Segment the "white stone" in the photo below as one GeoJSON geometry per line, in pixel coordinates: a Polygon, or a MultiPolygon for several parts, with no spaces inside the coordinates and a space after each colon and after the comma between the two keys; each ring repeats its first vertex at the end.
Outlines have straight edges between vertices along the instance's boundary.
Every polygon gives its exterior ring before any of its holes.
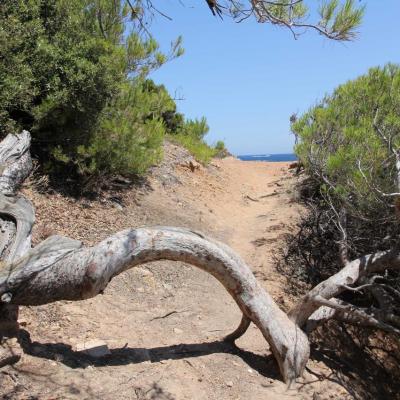
{"type": "Polygon", "coordinates": [[[110,349],[109,351],[107,344],[103,341],[99,340],[95,339],[97,340],[92,340],[84,342],[77,344],[76,349],[76,351],[83,353],[92,357],[99,358],[111,354],[110,349]]]}

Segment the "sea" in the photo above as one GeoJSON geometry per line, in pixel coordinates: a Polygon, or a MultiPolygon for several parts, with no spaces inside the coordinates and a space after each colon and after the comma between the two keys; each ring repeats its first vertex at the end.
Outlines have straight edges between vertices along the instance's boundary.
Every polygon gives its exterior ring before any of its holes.
{"type": "Polygon", "coordinates": [[[297,156],[293,153],[289,153],[285,154],[269,154],[247,155],[238,155],[237,158],[244,161],[259,161],[278,162],[293,161],[297,161],[297,156]]]}

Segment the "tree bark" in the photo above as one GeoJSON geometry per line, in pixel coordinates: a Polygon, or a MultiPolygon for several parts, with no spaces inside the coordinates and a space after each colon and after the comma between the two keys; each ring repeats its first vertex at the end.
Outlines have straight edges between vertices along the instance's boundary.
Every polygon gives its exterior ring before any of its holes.
{"type": "MultiPolygon", "coordinates": [[[[0,273],[5,267],[5,265],[24,255],[31,248],[31,232],[34,222],[34,210],[32,204],[24,198],[15,194],[19,187],[30,173],[32,168],[32,163],[30,155],[30,134],[24,130],[20,135],[9,135],[0,143],[0,273]]],[[[14,333],[17,328],[18,307],[4,302],[0,304],[0,337],[14,333]]]]}

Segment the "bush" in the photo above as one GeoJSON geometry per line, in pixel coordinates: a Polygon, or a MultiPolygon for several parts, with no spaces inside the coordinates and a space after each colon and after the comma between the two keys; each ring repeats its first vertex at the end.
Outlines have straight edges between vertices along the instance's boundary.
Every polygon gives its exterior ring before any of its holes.
{"type": "Polygon", "coordinates": [[[338,215],[343,211],[346,215],[346,227],[348,235],[348,248],[351,258],[383,248],[387,248],[399,233],[397,219],[394,210],[396,196],[389,194],[399,192],[396,165],[396,153],[400,145],[400,66],[389,64],[382,68],[373,68],[366,75],[340,86],[329,96],[292,124],[292,128],[299,140],[295,150],[310,177],[318,188],[318,195],[315,199],[331,216],[331,230],[342,231],[338,215]]]}
{"type": "MultiPolygon", "coordinates": [[[[0,5],[0,136],[25,129],[30,130],[33,136],[32,150],[34,155],[45,161],[49,170],[54,170],[55,166],[68,166],[68,173],[75,169],[85,173],[108,172],[140,172],[159,158],[162,130],[161,113],[174,102],[165,94],[158,99],[158,107],[155,100],[144,99],[154,104],[149,111],[147,104],[141,105],[135,93],[149,71],[182,54],[180,37],[172,46],[169,57],[160,52],[154,39],[143,40],[137,31],[127,30],[128,10],[124,2],[114,2],[107,0],[4,0],[0,5]],[[129,154],[123,154],[121,150],[124,145],[129,154]]],[[[149,97],[152,91],[148,87],[149,97]]]]}
{"type": "Polygon", "coordinates": [[[0,52],[2,56],[0,64],[0,81],[2,82],[0,96],[0,129],[3,135],[9,132],[16,132],[23,128],[31,130],[37,140],[39,137],[45,147],[48,141],[64,141],[68,138],[70,143],[78,138],[70,137],[77,131],[78,137],[87,134],[108,100],[113,96],[124,77],[124,52],[117,46],[113,45],[113,39],[106,39],[100,36],[93,9],[89,8],[94,2],[79,0],[70,1],[40,0],[23,1],[19,0],[4,0],[0,7],[0,52]]]}
{"type": "Polygon", "coordinates": [[[162,144],[165,132],[165,128],[159,112],[160,100],[158,96],[146,90],[146,85],[139,82],[133,83],[129,82],[125,84],[116,98],[108,106],[104,112],[98,129],[89,146],[79,148],[81,170],[92,173],[99,171],[110,173],[133,174],[143,174],[148,167],[158,162],[162,155],[162,144]]]}
{"type": "Polygon", "coordinates": [[[183,53],[180,38],[173,42],[169,56],[160,52],[157,42],[152,38],[144,40],[133,23],[129,25],[133,30],[129,31],[126,22],[135,17],[125,2],[115,2],[107,0],[4,0],[0,6],[0,136],[26,129],[33,135],[32,152],[57,179],[60,173],[83,175],[126,174],[142,174],[162,156],[162,141],[165,134],[174,135],[176,140],[185,146],[202,162],[207,162],[216,152],[202,140],[209,130],[205,117],[199,120],[185,120],[184,116],[177,112],[176,105],[165,88],[146,78],[149,72],[183,53]]]}
{"type": "Polygon", "coordinates": [[[230,156],[232,156],[231,155],[226,147],[224,142],[220,140],[215,144],[215,149],[216,153],[215,157],[220,158],[224,158],[230,156]]]}
{"type": "Polygon", "coordinates": [[[216,154],[216,149],[210,146],[202,140],[200,140],[195,136],[185,134],[181,133],[179,134],[171,135],[168,137],[171,141],[179,144],[185,147],[196,159],[198,161],[206,165],[216,154]]]}
{"type": "MultiPolygon", "coordinates": [[[[304,292],[304,281],[310,285],[314,285],[330,277],[353,259],[361,258],[360,270],[368,259],[364,255],[390,249],[398,252],[399,233],[399,186],[400,168],[396,167],[400,154],[400,66],[389,64],[382,68],[373,68],[367,74],[340,86],[336,90],[298,119],[292,117],[292,128],[299,142],[295,149],[298,156],[305,169],[307,179],[302,179],[300,185],[301,198],[308,210],[299,223],[299,231],[288,237],[288,245],[284,252],[285,262],[279,265],[290,277],[289,281],[297,289],[304,292]]],[[[338,297],[368,315],[397,330],[400,326],[400,273],[382,262],[382,266],[388,269],[367,274],[355,283],[349,278],[348,285],[338,297]]],[[[346,351],[359,348],[357,356],[368,356],[369,362],[362,365],[373,365],[375,360],[379,360],[373,370],[387,377],[391,384],[398,381],[398,361],[397,356],[398,336],[365,328],[362,323],[348,330],[343,323],[333,326],[346,332],[351,342],[346,351]],[[382,363],[382,354],[389,354],[393,360],[386,358],[382,363]]],[[[336,349],[344,345],[333,340],[335,333],[326,335],[326,325],[318,340],[324,348],[328,348],[334,343],[336,349]]],[[[387,388],[389,398],[393,393],[390,384],[387,388]]]]}

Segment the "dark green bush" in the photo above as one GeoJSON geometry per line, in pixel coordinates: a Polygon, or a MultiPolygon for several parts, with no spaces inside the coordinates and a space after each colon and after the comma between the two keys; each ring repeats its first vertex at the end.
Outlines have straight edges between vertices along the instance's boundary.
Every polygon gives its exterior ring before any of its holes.
{"type": "Polygon", "coordinates": [[[116,93],[118,86],[124,78],[124,53],[120,47],[114,45],[115,39],[107,39],[101,36],[97,25],[93,2],[78,0],[68,1],[42,0],[4,0],[0,6],[0,52],[1,56],[0,69],[0,112],[1,116],[0,129],[3,134],[23,128],[29,129],[39,139],[49,141],[55,141],[67,139],[71,142],[86,134],[96,121],[107,101],[116,93]],[[72,137],[77,130],[78,138],[72,137]]]}
{"type": "Polygon", "coordinates": [[[379,134],[379,130],[383,131],[393,148],[397,149],[400,144],[399,130],[400,126],[400,67],[391,64],[381,68],[372,68],[368,74],[338,87],[332,95],[328,96],[319,104],[313,108],[291,126],[300,141],[295,150],[310,174],[320,180],[322,185],[339,201],[354,209],[374,208],[382,204],[383,198],[379,191],[387,193],[398,191],[394,152],[389,149],[388,142],[379,134]]]}
{"type": "MultiPolygon", "coordinates": [[[[306,262],[311,268],[328,269],[330,274],[341,267],[339,252],[339,245],[342,241],[346,247],[350,259],[382,249],[385,249],[398,240],[399,231],[396,213],[399,188],[398,180],[399,172],[396,167],[396,154],[400,148],[400,66],[389,64],[382,68],[372,68],[367,74],[338,87],[335,91],[293,123],[292,128],[299,141],[295,150],[310,178],[308,182],[312,195],[307,198],[307,203],[311,208],[310,218],[315,222],[308,221],[302,233],[309,235],[303,244],[313,243],[313,249],[307,249],[304,253],[306,262]],[[322,250],[323,255],[313,254],[322,250]],[[343,229],[346,233],[345,241],[343,237],[343,229]]],[[[321,271],[314,272],[319,277],[321,271]]]]}
{"type": "Polygon", "coordinates": [[[134,172],[140,174],[144,173],[149,166],[158,162],[162,155],[162,144],[165,132],[165,128],[160,113],[160,108],[163,109],[163,100],[155,93],[146,90],[146,84],[128,82],[121,89],[119,94],[107,107],[104,111],[98,129],[89,146],[79,148],[80,159],[82,160],[81,168],[90,172],[103,171],[127,174],[134,172]]]}
{"type": "Polygon", "coordinates": [[[161,114],[175,105],[166,91],[158,90],[158,96],[148,88],[143,87],[143,81],[149,71],[160,66],[168,60],[182,54],[179,38],[172,46],[169,57],[160,52],[154,39],[143,40],[137,31],[127,31],[128,9],[124,2],[105,0],[4,0],[0,5],[0,135],[27,129],[33,134],[33,153],[47,164],[50,169],[54,169],[55,165],[67,165],[85,173],[110,172],[138,173],[159,158],[162,132],[161,114]],[[128,154],[123,155],[121,150],[124,146],[128,154]]]}

